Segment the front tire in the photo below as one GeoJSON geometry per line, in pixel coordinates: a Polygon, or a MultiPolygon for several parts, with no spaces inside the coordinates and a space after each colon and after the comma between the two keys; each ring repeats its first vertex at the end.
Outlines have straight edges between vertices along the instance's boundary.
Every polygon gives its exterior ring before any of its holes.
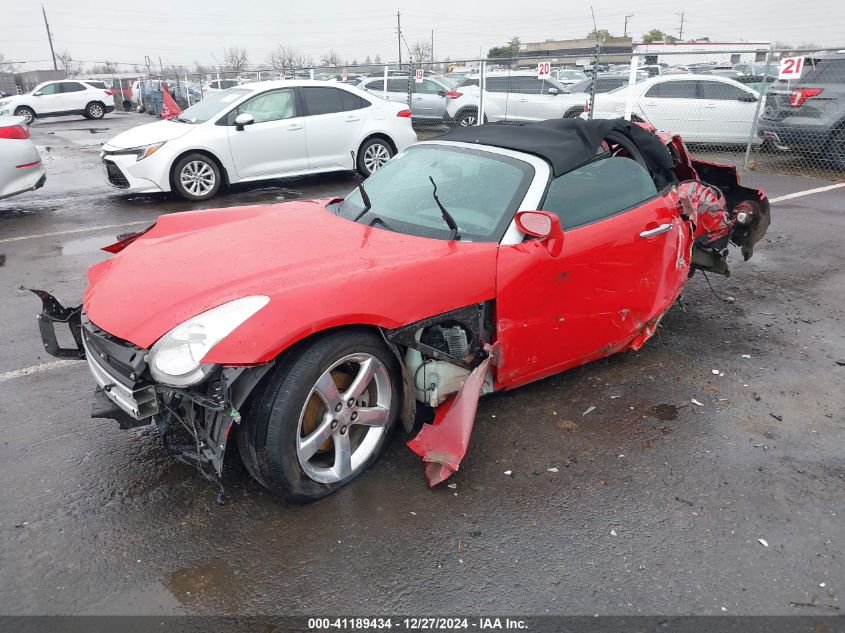
{"type": "Polygon", "coordinates": [[[29,126],[33,123],[36,117],[34,110],[26,106],[22,106],[17,108],[14,112],[16,116],[21,116],[25,118],[25,125],[29,126]]]}
{"type": "Polygon", "coordinates": [[[203,201],[211,198],[217,194],[221,185],[221,172],[216,162],[204,154],[192,153],[185,156],[175,164],[172,174],[173,190],[183,198],[193,201],[203,201]]]}
{"type": "Polygon", "coordinates": [[[330,494],[362,474],[381,455],[401,406],[401,379],[397,360],[378,335],[366,330],[336,332],[321,338],[297,354],[289,355],[279,364],[254,399],[238,433],[239,451],[248,470],[257,480],[274,493],[296,501],[312,501],[330,494]]]}
{"type": "Polygon", "coordinates": [[[375,137],[364,142],[359,149],[357,156],[357,168],[360,174],[364,177],[368,177],[380,169],[395,153],[389,142],[380,137],[375,137]]]}
{"type": "Polygon", "coordinates": [[[86,106],[84,114],[85,118],[93,120],[98,120],[103,118],[105,114],[105,106],[98,102],[91,102],[86,106]]]}
{"type": "Polygon", "coordinates": [[[845,127],[841,127],[832,134],[828,143],[827,154],[828,159],[834,168],[839,171],[845,171],[845,127]]]}

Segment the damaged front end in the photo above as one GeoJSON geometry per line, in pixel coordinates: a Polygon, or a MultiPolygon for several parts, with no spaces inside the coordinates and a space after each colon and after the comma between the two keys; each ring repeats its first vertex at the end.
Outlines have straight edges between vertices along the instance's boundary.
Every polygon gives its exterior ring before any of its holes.
{"type": "Polygon", "coordinates": [[[241,421],[240,410],[252,390],[270,369],[273,363],[244,367],[213,366],[199,383],[186,387],[169,386],[153,380],[149,365],[149,351],[105,332],[88,319],[81,307],[65,308],[52,294],[39,290],[32,290],[42,301],[42,312],[38,317],[41,336],[46,351],[55,357],[85,359],[96,384],[91,417],[114,419],[123,430],[138,427],[154,422],[159,432],[162,444],[167,450],[194,465],[207,477],[219,476],[222,472],[227,440],[233,425],[241,421]],[[68,325],[76,348],[60,347],[55,324],[68,325]],[[173,441],[179,430],[186,432],[189,443],[173,441]]]}

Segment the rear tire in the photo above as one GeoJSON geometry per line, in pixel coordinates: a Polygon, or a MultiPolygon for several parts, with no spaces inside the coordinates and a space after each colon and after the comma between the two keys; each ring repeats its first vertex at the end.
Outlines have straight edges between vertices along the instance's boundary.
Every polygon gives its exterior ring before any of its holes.
{"type": "Polygon", "coordinates": [[[299,502],[312,501],[330,494],[362,474],[382,453],[401,406],[401,376],[396,359],[377,334],[357,329],[328,334],[295,354],[288,355],[256,390],[249,411],[237,433],[239,451],[248,471],[262,484],[276,494],[299,502]]]}
{"type": "Polygon", "coordinates": [[[845,171],[845,127],[841,127],[833,132],[827,146],[827,158],[836,170],[845,171]]]}
{"type": "Polygon", "coordinates": [[[360,174],[364,177],[368,177],[377,171],[389,160],[394,156],[395,152],[390,144],[386,139],[379,137],[375,137],[369,139],[362,144],[357,154],[357,168],[360,174]]]}
{"type": "Polygon", "coordinates": [[[478,117],[478,112],[474,109],[469,109],[461,112],[456,119],[456,123],[458,127],[467,127],[477,125],[478,117]]]}
{"type": "Polygon", "coordinates": [[[90,102],[86,107],[84,113],[85,118],[94,120],[98,120],[103,118],[105,114],[105,107],[102,103],[96,102],[90,102]]]}
{"type": "Polygon", "coordinates": [[[183,198],[193,201],[203,201],[214,197],[219,191],[222,181],[221,171],[216,161],[203,154],[197,153],[191,153],[178,160],[172,169],[172,180],[173,190],[183,198]]]}
{"type": "Polygon", "coordinates": [[[36,117],[34,110],[30,108],[25,106],[21,106],[16,109],[14,113],[17,116],[21,116],[25,118],[25,125],[29,126],[33,123],[36,117]]]}

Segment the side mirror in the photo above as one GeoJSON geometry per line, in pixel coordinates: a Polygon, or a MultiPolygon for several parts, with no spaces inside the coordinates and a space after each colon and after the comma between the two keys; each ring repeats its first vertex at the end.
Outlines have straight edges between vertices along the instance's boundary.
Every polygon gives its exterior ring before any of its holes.
{"type": "Polygon", "coordinates": [[[557,95],[559,92],[557,88],[551,87],[547,91],[549,95],[557,95]]]}
{"type": "Polygon", "coordinates": [[[248,125],[254,124],[254,118],[251,114],[247,113],[240,113],[235,119],[234,123],[237,131],[243,131],[245,126],[248,125]]]}
{"type": "Polygon", "coordinates": [[[758,98],[753,95],[749,94],[742,94],[738,99],[738,101],[743,102],[757,102],[758,98]]]}
{"type": "Polygon", "coordinates": [[[40,91],[33,93],[34,96],[42,96],[43,93],[40,91]]]}
{"type": "Polygon", "coordinates": [[[438,90],[438,95],[442,97],[444,97],[447,95],[447,91],[445,90],[440,90],[439,92],[438,90]]]}
{"type": "Polygon", "coordinates": [[[536,238],[545,243],[550,255],[557,256],[562,248],[564,234],[558,216],[553,212],[537,210],[538,211],[521,211],[516,214],[517,227],[525,234],[536,238]]]}

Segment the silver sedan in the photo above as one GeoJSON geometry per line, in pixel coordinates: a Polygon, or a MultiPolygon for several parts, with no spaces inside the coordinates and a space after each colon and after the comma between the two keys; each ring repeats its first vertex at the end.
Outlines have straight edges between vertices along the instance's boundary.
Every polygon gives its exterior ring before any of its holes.
{"type": "Polygon", "coordinates": [[[0,200],[8,197],[44,186],[46,179],[46,174],[37,149],[30,137],[29,130],[25,123],[25,118],[18,116],[0,116],[0,200]]]}

